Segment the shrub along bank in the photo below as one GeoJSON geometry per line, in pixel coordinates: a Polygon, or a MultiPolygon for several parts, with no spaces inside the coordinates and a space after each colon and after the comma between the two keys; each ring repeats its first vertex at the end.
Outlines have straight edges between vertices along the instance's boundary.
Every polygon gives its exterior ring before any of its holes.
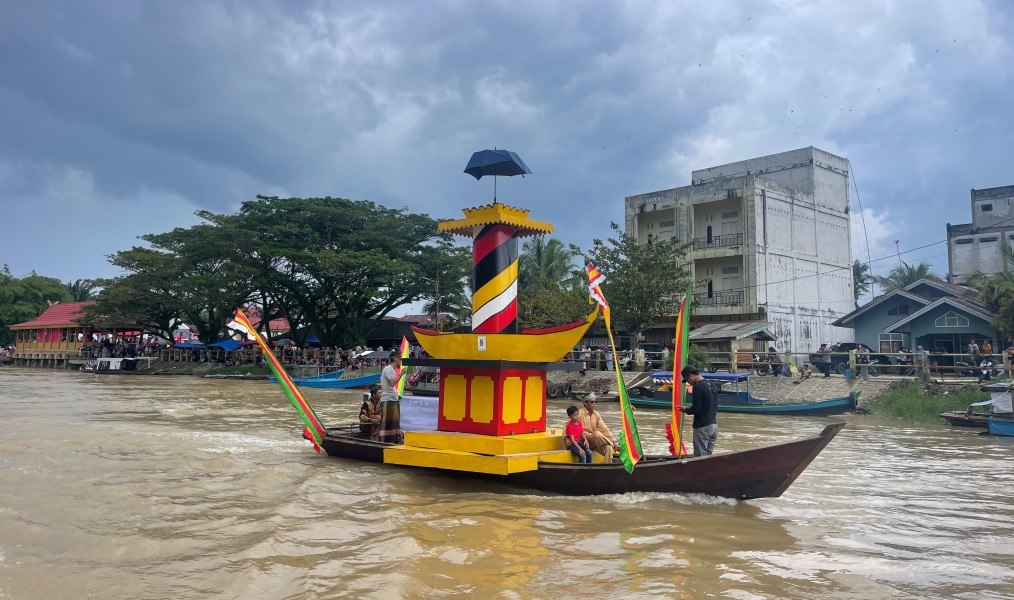
{"type": "Polygon", "coordinates": [[[862,406],[872,414],[912,421],[939,422],[939,414],[948,411],[965,411],[971,403],[988,399],[989,395],[979,390],[978,385],[969,385],[958,387],[924,383],[917,381],[900,381],[868,403],[864,402],[862,406]]]}

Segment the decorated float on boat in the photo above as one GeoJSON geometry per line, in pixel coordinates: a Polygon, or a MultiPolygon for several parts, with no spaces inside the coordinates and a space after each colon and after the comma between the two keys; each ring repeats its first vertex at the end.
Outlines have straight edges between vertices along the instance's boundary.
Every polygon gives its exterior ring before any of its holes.
{"type": "MultiPolygon", "coordinates": [[[[761,448],[696,457],[686,456],[677,416],[667,456],[644,456],[620,371],[616,371],[621,406],[620,461],[606,464],[598,453],[594,464],[579,464],[565,445],[562,429],[547,427],[547,370],[576,368],[576,364],[559,362],[579,341],[598,316],[600,305],[611,342],[610,310],[599,285],[605,277],[589,265],[589,290],[597,304],[585,320],[560,327],[517,331],[518,241],[522,237],[552,233],[552,225],[530,219],[528,211],[495,201],[491,204],[463,210],[464,218],[439,223],[440,231],[472,237],[473,263],[472,332],[449,333],[413,328],[418,341],[432,359],[406,359],[403,364],[439,368],[436,428],[431,430],[404,431],[403,444],[380,443],[354,426],[325,428],[280,368],[275,372],[306,425],[304,436],[332,456],[397,466],[452,472],[546,492],[579,495],[642,491],[699,493],[736,498],[774,497],[781,495],[845,424],[832,424],[816,435],[761,448]]],[[[245,323],[241,312],[236,321],[245,323]]]]}

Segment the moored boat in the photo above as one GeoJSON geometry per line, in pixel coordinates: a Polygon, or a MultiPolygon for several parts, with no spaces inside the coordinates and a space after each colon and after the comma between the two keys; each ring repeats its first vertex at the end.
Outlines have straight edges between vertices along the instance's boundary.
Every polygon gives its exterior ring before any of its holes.
{"type": "MultiPolygon", "coordinates": [[[[433,436],[448,437],[440,432],[405,432],[405,445],[385,444],[371,440],[356,427],[329,429],[321,446],[330,456],[379,463],[463,472],[522,488],[565,495],[591,495],[633,492],[695,493],[739,499],[779,497],[846,424],[833,422],[815,436],[753,449],[715,454],[699,457],[645,456],[629,474],[621,463],[575,464],[569,451],[563,449],[563,439],[560,430],[547,430],[548,436],[530,437],[531,445],[550,446],[541,452],[514,452],[510,454],[492,455],[447,448],[444,439],[436,449],[413,445],[433,436]]],[[[464,438],[457,434],[458,443],[468,440],[470,447],[495,444],[495,436],[471,436],[464,438]]]]}
{"type": "MultiPolygon", "coordinates": [[[[748,374],[718,374],[706,373],[701,375],[707,380],[721,387],[718,393],[718,411],[728,413],[764,414],[798,416],[826,416],[842,414],[856,410],[858,404],[859,392],[854,392],[849,396],[832,398],[808,402],[773,402],[765,398],[750,395],[748,374]]],[[[673,373],[668,370],[651,374],[653,379],[659,387],[652,397],[631,396],[631,403],[640,408],[659,408],[672,409],[672,395],[673,373]]]]}
{"type": "MultiPolygon", "coordinates": [[[[949,411],[939,414],[940,418],[949,424],[955,426],[983,428],[989,428],[989,424],[992,420],[998,423],[996,427],[998,431],[1003,428],[1003,424],[1007,421],[1014,421],[1014,407],[1012,401],[1012,394],[1014,394],[1014,387],[1010,384],[988,384],[981,387],[980,390],[991,394],[991,399],[970,404],[966,411],[949,411]],[[989,407],[988,411],[975,412],[975,407],[989,407]]],[[[998,432],[996,435],[1005,435],[998,432]]]]}

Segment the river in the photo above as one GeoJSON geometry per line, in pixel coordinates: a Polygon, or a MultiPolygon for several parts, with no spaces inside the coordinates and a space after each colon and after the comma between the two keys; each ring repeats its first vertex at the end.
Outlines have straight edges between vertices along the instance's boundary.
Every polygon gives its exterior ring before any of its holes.
{"type": "MultiPolygon", "coordinates": [[[[490,598],[937,598],[1014,598],[1014,439],[992,438],[938,424],[910,424],[860,416],[842,417],[850,423],[781,498],[739,502],[695,495],[631,494],[581,498],[536,495],[488,483],[318,456],[301,436],[298,418],[278,387],[267,382],[207,380],[189,377],[105,376],[63,371],[1,368],[0,377],[0,598],[15,600],[79,598],[184,599],[227,598],[410,598],[463,595],[490,598]]],[[[830,418],[762,417],[720,414],[719,452],[816,434],[830,418]]],[[[307,397],[325,423],[350,423],[358,413],[360,391],[309,390],[307,397]]],[[[665,411],[641,410],[636,414],[646,452],[661,452],[665,411]]],[[[567,402],[552,402],[549,424],[563,424],[567,402]]],[[[611,427],[619,423],[617,405],[600,406],[611,427]]]]}

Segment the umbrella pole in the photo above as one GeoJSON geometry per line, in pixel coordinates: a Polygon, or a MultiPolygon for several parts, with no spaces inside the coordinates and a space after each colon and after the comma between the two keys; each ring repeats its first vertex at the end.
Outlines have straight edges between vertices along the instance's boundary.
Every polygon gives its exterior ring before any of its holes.
{"type": "Polygon", "coordinates": [[[496,190],[497,178],[494,174],[494,203],[495,205],[497,201],[496,198],[496,190]]]}

